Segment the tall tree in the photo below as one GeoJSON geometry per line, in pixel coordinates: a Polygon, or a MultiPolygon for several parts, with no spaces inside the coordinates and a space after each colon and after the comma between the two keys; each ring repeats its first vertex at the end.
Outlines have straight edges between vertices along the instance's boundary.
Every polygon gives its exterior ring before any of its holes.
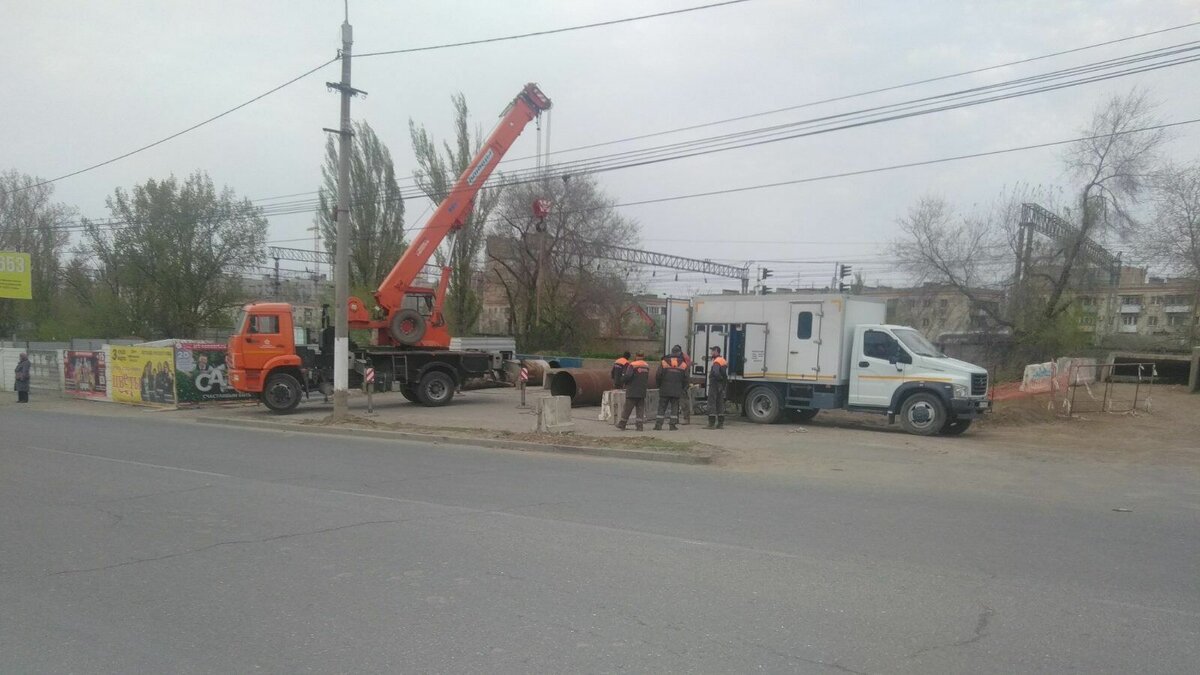
{"type": "Polygon", "coordinates": [[[94,264],[90,271],[71,269],[84,299],[115,313],[109,330],[152,337],[194,337],[203,330],[227,322],[229,311],[240,301],[239,275],[262,259],[268,222],[248,199],[238,199],[229,187],[218,191],[207,174],[197,171],[181,182],[173,176],[164,180],[151,179],[128,192],[118,187],[107,201],[112,223],[84,222],[84,240],[78,252],[94,264]],[[77,280],[80,275],[94,278],[90,285],[77,280]]]}
{"type": "Polygon", "coordinates": [[[606,246],[636,246],[638,225],[615,212],[612,199],[603,193],[592,176],[580,175],[565,181],[555,178],[509,186],[498,210],[499,218],[491,225],[488,249],[489,269],[487,282],[501,285],[510,309],[511,328],[520,348],[586,348],[589,340],[600,332],[604,324],[615,325],[629,303],[626,281],[632,270],[596,255],[606,246]],[[549,216],[543,220],[533,217],[532,206],[535,199],[548,199],[553,205],[549,216]]]}
{"type": "MultiPolygon", "coordinates": [[[[446,304],[446,314],[452,334],[464,335],[474,331],[481,309],[476,280],[485,234],[484,224],[501,198],[503,183],[499,183],[477,193],[473,209],[462,228],[449,234],[447,251],[438,250],[437,259],[440,264],[447,265],[452,269],[446,304]]],[[[425,195],[436,204],[441,204],[482,145],[482,131],[477,125],[473,136],[469,128],[469,110],[464,96],[460,93],[453,96],[455,137],[453,146],[444,141],[441,154],[436,143],[424,126],[418,127],[411,119],[409,125],[413,148],[418,165],[413,177],[425,195]]]]}
{"type": "Polygon", "coordinates": [[[39,329],[53,322],[60,296],[62,260],[70,239],[67,226],[76,213],[75,209],[65,204],[53,201],[54,186],[50,184],[39,185],[40,179],[11,170],[0,173],[0,250],[30,253],[31,260],[32,301],[18,300],[0,300],[0,332],[7,334],[23,324],[31,328],[34,335],[40,335],[39,329]]]}
{"type": "MultiPolygon", "coordinates": [[[[350,224],[349,278],[351,289],[374,289],[394,265],[405,249],[404,234],[404,204],[389,150],[366,121],[353,122],[354,131],[350,167],[350,191],[351,195],[350,224]]],[[[331,137],[327,139],[325,159],[322,169],[323,184],[319,192],[319,206],[314,223],[320,230],[326,250],[332,255],[336,249],[336,218],[338,161],[336,141],[331,137]]]]}

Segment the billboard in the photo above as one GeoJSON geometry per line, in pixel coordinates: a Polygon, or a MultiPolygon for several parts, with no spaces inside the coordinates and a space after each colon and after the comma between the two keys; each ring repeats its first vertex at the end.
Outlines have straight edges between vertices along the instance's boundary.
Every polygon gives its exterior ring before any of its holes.
{"type": "Polygon", "coordinates": [[[180,343],[174,349],[174,359],[177,401],[181,403],[203,403],[246,400],[252,400],[255,396],[237,391],[227,384],[226,345],[211,343],[180,343]]]}
{"type": "Polygon", "coordinates": [[[175,400],[174,350],[170,347],[114,346],[110,348],[109,371],[109,385],[112,401],[173,408],[175,400]]]}
{"type": "Polygon", "coordinates": [[[0,298],[13,299],[32,299],[31,268],[31,259],[28,253],[0,251],[0,298]]]}
{"type": "Polygon", "coordinates": [[[81,398],[105,398],[107,394],[107,378],[105,352],[101,351],[66,351],[64,358],[64,388],[68,395],[81,398]]]}

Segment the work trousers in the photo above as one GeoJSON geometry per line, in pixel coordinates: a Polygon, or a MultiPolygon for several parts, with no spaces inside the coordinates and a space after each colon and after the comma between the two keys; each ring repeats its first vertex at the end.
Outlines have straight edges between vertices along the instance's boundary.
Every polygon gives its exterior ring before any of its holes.
{"type": "Polygon", "coordinates": [[[29,402],[29,391],[17,391],[18,397],[18,402],[25,403],[29,402]]]}
{"type": "Polygon", "coordinates": [[[708,413],[711,416],[724,416],[725,412],[725,404],[726,384],[710,384],[707,391],[708,413]]]}
{"type": "Polygon", "coordinates": [[[680,401],[679,397],[665,397],[660,395],[656,419],[657,422],[660,426],[667,414],[668,408],[670,408],[669,424],[673,426],[677,425],[679,421],[680,401]]]}
{"type": "Polygon", "coordinates": [[[635,421],[637,425],[643,425],[645,416],[645,398],[631,398],[627,397],[624,402],[620,419],[623,422],[627,422],[632,411],[636,410],[637,415],[635,421]]]}

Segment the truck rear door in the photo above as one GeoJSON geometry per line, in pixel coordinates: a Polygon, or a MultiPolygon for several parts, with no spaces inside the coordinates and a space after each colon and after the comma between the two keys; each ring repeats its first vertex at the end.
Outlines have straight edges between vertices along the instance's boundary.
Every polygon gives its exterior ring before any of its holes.
{"type": "Polygon", "coordinates": [[[820,302],[798,302],[790,304],[789,348],[786,377],[790,379],[807,380],[819,380],[820,370],[819,361],[821,345],[821,323],[823,315],[820,302]]]}
{"type": "Polygon", "coordinates": [[[765,376],[767,371],[766,359],[767,337],[767,324],[744,324],[744,340],[742,360],[742,378],[761,378],[765,376]]]}

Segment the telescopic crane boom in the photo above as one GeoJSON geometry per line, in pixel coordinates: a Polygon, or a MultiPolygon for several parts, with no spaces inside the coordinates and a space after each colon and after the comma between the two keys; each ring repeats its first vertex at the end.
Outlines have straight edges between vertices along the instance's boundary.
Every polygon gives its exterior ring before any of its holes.
{"type": "Polygon", "coordinates": [[[442,311],[451,269],[444,266],[437,289],[413,285],[425,264],[449,234],[462,228],[472,210],[474,199],[498,163],[529,122],[551,107],[551,102],[534,83],[528,83],[503,113],[500,121],[456,183],[421,230],[413,239],[402,256],[374,293],[376,304],[383,312],[382,318],[372,319],[361,301],[353,297],[348,300],[351,328],[373,330],[376,344],[431,349],[449,349],[450,337],[442,311]]]}

